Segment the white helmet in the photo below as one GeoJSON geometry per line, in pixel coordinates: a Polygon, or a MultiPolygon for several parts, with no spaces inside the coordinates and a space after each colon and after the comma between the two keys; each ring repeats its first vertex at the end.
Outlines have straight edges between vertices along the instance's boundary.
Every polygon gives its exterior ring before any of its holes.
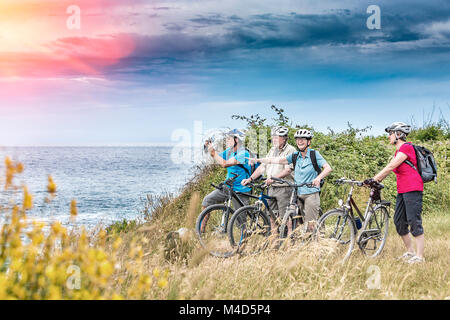
{"type": "Polygon", "coordinates": [[[388,133],[393,131],[394,132],[399,131],[407,135],[410,133],[411,133],[411,126],[405,123],[401,122],[395,122],[392,124],[384,130],[388,133]]]}
{"type": "Polygon", "coordinates": [[[283,126],[275,126],[277,127],[273,127],[271,131],[271,136],[287,136],[289,132],[289,129],[283,126]]]}
{"type": "Polygon", "coordinates": [[[302,138],[311,139],[313,138],[313,134],[309,130],[305,129],[300,129],[295,133],[294,138],[302,138]]]}
{"type": "Polygon", "coordinates": [[[245,133],[237,129],[233,129],[226,133],[227,136],[231,136],[237,138],[242,141],[244,141],[245,137],[245,133]]]}

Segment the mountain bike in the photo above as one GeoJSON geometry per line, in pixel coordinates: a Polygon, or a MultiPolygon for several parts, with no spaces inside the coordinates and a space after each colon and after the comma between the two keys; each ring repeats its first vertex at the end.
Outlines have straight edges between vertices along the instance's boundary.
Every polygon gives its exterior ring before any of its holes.
{"type": "Polygon", "coordinates": [[[227,233],[227,230],[230,218],[235,211],[232,207],[232,199],[235,199],[241,207],[245,205],[239,196],[245,195],[249,197],[254,197],[252,194],[233,191],[233,183],[239,175],[232,173],[233,177],[226,180],[218,185],[210,184],[217,189],[223,191],[227,196],[226,202],[222,204],[215,204],[207,207],[200,213],[196,221],[195,229],[200,243],[211,255],[219,257],[226,258],[234,254],[233,248],[231,247],[227,233]]]}
{"type": "Polygon", "coordinates": [[[268,186],[264,184],[252,184],[253,188],[261,190],[260,195],[254,205],[245,206],[238,209],[232,216],[229,223],[228,234],[231,244],[239,253],[243,253],[244,250],[251,254],[257,253],[264,249],[266,249],[270,242],[268,239],[271,234],[271,226],[269,218],[271,216],[277,226],[280,242],[287,238],[289,229],[296,230],[299,225],[303,223],[304,215],[297,202],[298,188],[306,186],[309,187],[314,187],[311,183],[298,184],[292,184],[282,179],[273,178],[271,179],[282,184],[286,184],[293,189],[291,196],[290,204],[287,209],[283,217],[278,217],[270,208],[267,200],[274,200],[274,198],[267,195],[266,191],[268,186]]]}
{"type": "Polygon", "coordinates": [[[335,181],[336,185],[347,184],[351,186],[345,204],[342,199],[339,202],[340,208],[333,209],[327,212],[319,219],[317,231],[314,236],[320,243],[330,245],[333,253],[340,255],[344,255],[343,261],[347,260],[350,256],[356,242],[363,254],[369,257],[376,257],[381,253],[385,245],[387,239],[389,223],[389,211],[391,203],[388,201],[381,200],[381,191],[385,186],[371,179],[364,181],[348,180],[343,178],[335,181]],[[353,192],[355,187],[370,187],[370,195],[364,215],[363,215],[353,199],[353,192]],[[356,211],[357,215],[355,218],[354,211],[356,211]],[[357,230],[360,229],[359,236],[357,230]]]}

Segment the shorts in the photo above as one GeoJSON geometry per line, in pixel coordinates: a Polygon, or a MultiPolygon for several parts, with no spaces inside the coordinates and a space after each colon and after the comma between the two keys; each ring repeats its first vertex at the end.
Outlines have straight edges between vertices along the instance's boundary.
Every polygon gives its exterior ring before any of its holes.
{"type": "Polygon", "coordinates": [[[422,235],[424,233],[421,216],[423,207],[423,191],[413,191],[411,192],[403,193],[397,195],[396,207],[394,217],[394,223],[396,227],[397,233],[401,236],[407,235],[410,232],[415,237],[422,235]]]}
{"type": "MultiPolygon", "coordinates": [[[[228,199],[228,195],[224,192],[222,190],[216,189],[204,197],[202,204],[203,207],[207,207],[216,204],[222,204],[228,199]]],[[[244,204],[244,205],[248,205],[249,203],[249,197],[241,194],[238,194],[238,196],[244,204]]],[[[232,198],[232,201],[234,210],[236,210],[242,206],[237,202],[237,200],[233,198],[232,198]]]]}
{"type": "Polygon", "coordinates": [[[300,206],[303,210],[305,215],[305,222],[316,221],[319,219],[320,211],[320,197],[319,192],[315,192],[317,193],[299,195],[298,197],[301,201],[300,202],[300,206]]]}
{"type": "Polygon", "coordinates": [[[288,206],[289,206],[292,193],[292,188],[286,187],[271,187],[268,191],[268,196],[274,197],[276,199],[274,200],[268,200],[269,207],[274,213],[276,215],[281,218],[283,217],[285,213],[288,206]]]}

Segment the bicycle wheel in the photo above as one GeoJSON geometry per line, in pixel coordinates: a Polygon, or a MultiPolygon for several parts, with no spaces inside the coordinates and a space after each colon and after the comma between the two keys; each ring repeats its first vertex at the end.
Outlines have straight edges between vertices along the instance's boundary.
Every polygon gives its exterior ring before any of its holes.
{"type": "Polygon", "coordinates": [[[268,244],[268,239],[271,230],[270,221],[267,215],[253,206],[246,206],[238,209],[231,218],[228,228],[228,234],[231,245],[241,253],[255,254],[266,248],[268,244]]]}
{"type": "Polygon", "coordinates": [[[280,224],[279,230],[280,238],[283,239],[287,238],[288,234],[288,227],[290,224],[292,231],[299,225],[298,218],[293,218],[294,214],[293,214],[292,210],[287,210],[285,214],[282,219],[281,226],[280,224]]]}
{"type": "Polygon", "coordinates": [[[211,255],[225,258],[230,256],[234,253],[228,237],[227,230],[228,224],[231,216],[235,211],[231,208],[222,204],[216,204],[208,207],[199,214],[196,223],[196,232],[199,238],[200,243],[211,255]]]}
{"type": "Polygon", "coordinates": [[[326,251],[331,254],[337,256],[343,256],[343,261],[349,258],[352,252],[355,242],[356,229],[351,216],[346,213],[341,209],[334,209],[327,212],[319,219],[317,228],[315,234],[315,238],[326,251]]]}
{"type": "Polygon", "coordinates": [[[382,251],[385,245],[387,238],[388,234],[389,220],[389,216],[387,208],[383,206],[375,208],[375,210],[371,212],[367,225],[364,231],[362,231],[358,239],[358,244],[361,250],[366,256],[371,257],[375,257],[379,255],[382,251]]]}

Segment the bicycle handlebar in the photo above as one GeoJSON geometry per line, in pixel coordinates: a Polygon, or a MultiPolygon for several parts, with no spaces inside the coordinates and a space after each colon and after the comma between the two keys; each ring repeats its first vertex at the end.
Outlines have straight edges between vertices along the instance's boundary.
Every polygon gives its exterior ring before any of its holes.
{"type": "Polygon", "coordinates": [[[232,176],[233,174],[233,177],[228,179],[223,182],[222,182],[218,185],[216,185],[212,183],[210,185],[217,189],[223,189],[221,188],[225,185],[227,185],[231,187],[233,183],[239,175],[235,173],[231,173],[232,176]]]}
{"type": "Polygon", "coordinates": [[[340,179],[335,180],[335,184],[339,185],[342,184],[351,184],[355,185],[359,187],[370,186],[368,187],[379,189],[383,189],[385,186],[382,184],[372,179],[367,179],[364,181],[360,181],[349,179],[342,178],[340,179]]]}
{"type": "Polygon", "coordinates": [[[273,178],[275,177],[271,178],[273,180],[283,184],[287,184],[289,187],[294,188],[305,187],[314,188],[318,188],[310,182],[308,183],[296,184],[292,184],[289,182],[285,180],[278,178],[273,178]]]}

